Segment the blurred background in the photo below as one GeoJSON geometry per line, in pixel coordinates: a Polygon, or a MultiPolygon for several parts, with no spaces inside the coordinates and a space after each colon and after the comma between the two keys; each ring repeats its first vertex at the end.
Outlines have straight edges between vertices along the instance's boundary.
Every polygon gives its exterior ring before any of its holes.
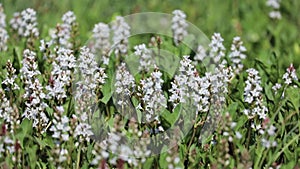
{"type": "Polygon", "coordinates": [[[224,39],[225,46],[228,50],[234,36],[241,36],[248,50],[248,55],[250,60],[261,58],[263,62],[268,62],[268,55],[276,55],[275,59],[282,58],[282,66],[286,67],[289,63],[294,62],[298,67],[300,63],[300,1],[296,0],[291,0],[281,1],[280,11],[282,16],[282,20],[273,20],[267,15],[272,9],[266,6],[266,0],[252,1],[254,0],[233,0],[229,1],[219,0],[161,0],[153,0],[149,1],[137,0],[124,0],[120,1],[114,0],[65,0],[61,1],[55,0],[49,0],[45,1],[37,0],[2,0],[1,2],[7,15],[7,23],[12,17],[14,12],[21,11],[27,8],[32,8],[36,10],[40,29],[42,36],[47,36],[49,28],[55,27],[56,23],[61,22],[61,17],[66,11],[73,10],[79,23],[80,37],[82,41],[86,41],[90,37],[94,24],[101,22],[109,23],[115,16],[120,15],[125,16],[133,13],[144,12],[156,12],[171,13],[176,9],[182,9],[187,15],[187,20],[196,25],[209,37],[215,32],[220,32],[224,39]]]}

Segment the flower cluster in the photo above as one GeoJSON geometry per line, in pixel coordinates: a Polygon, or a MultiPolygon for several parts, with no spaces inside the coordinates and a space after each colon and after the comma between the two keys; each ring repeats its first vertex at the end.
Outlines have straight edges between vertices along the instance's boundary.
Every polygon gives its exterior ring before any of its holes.
{"type": "Polygon", "coordinates": [[[196,60],[196,64],[199,62],[203,61],[207,56],[205,48],[201,45],[200,45],[197,47],[196,54],[194,57],[195,62],[196,60]]]}
{"type": "Polygon", "coordinates": [[[171,94],[169,100],[173,105],[175,108],[178,103],[194,104],[192,105],[197,107],[196,113],[201,112],[207,112],[209,108],[210,102],[210,93],[209,88],[211,84],[208,78],[209,78],[209,73],[208,75],[203,77],[199,77],[199,74],[195,68],[192,64],[192,62],[189,58],[189,56],[184,56],[182,60],[180,61],[179,74],[175,76],[174,81],[175,82],[171,82],[172,86],[170,90],[171,94]]]}
{"type": "Polygon", "coordinates": [[[105,82],[106,75],[103,68],[98,67],[94,56],[87,47],[82,47],[80,50],[78,70],[77,68],[76,73],[80,76],[79,80],[76,84],[76,88],[75,99],[76,103],[75,108],[77,113],[73,115],[73,119],[74,119],[78,122],[74,130],[74,137],[79,138],[79,143],[85,140],[89,141],[90,137],[92,134],[91,130],[91,126],[88,124],[89,120],[89,116],[91,116],[93,112],[92,107],[96,102],[96,90],[98,89],[100,90],[102,86],[105,82]]]}
{"type": "Polygon", "coordinates": [[[126,103],[131,95],[135,90],[135,86],[136,86],[134,77],[133,77],[127,69],[125,63],[121,63],[121,64],[118,68],[116,74],[116,80],[115,85],[116,89],[115,91],[119,98],[117,100],[117,105],[122,106],[126,106],[127,103],[126,103]]]}
{"type": "Polygon", "coordinates": [[[150,77],[146,79],[142,79],[140,82],[141,86],[139,88],[140,93],[139,94],[141,98],[142,96],[142,103],[144,106],[143,110],[145,113],[145,117],[147,122],[151,122],[155,120],[158,120],[159,112],[163,110],[163,108],[166,108],[166,103],[167,101],[163,93],[162,86],[163,82],[164,82],[161,77],[162,73],[157,69],[159,68],[155,68],[155,70],[151,73],[150,77]]]}
{"type": "Polygon", "coordinates": [[[91,49],[92,53],[97,54],[98,54],[102,57],[104,65],[108,65],[109,61],[109,57],[107,56],[109,53],[111,45],[110,44],[110,29],[108,25],[100,22],[101,23],[96,24],[93,29],[93,43],[91,49]]]}
{"type": "Polygon", "coordinates": [[[187,35],[188,34],[186,28],[187,30],[188,24],[186,22],[186,15],[183,11],[179,10],[175,10],[172,12],[174,16],[173,15],[172,22],[172,29],[174,41],[175,45],[178,46],[184,39],[187,35]]]}
{"type": "Polygon", "coordinates": [[[151,66],[153,66],[155,64],[155,60],[152,58],[151,54],[151,50],[147,49],[146,45],[144,44],[140,44],[142,45],[138,45],[134,47],[135,52],[133,53],[136,55],[140,57],[140,61],[139,70],[140,71],[148,72],[151,66]]]}
{"type": "Polygon", "coordinates": [[[280,0],[267,0],[266,4],[267,6],[272,8],[272,10],[273,11],[269,12],[269,17],[273,19],[279,19],[277,20],[281,19],[282,15],[281,17],[281,14],[279,10],[280,6],[280,0]]]}
{"type": "Polygon", "coordinates": [[[0,4],[0,51],[6,51],[7,49],[7,41],[9,37],[9,36],[6,30],[6,21],[5,23],[6,16],[4,12],[4,10],[1,3],[0,4]]]}
{"type": "Polygon", "coordinates": [[[26,104],[25,112],[24,110],[23,117],[33,120],[33,127],[38,129],[39,132],[44,132],[43,130],[47,125],[49,120],[44,109],[49,106],[43,101],[46,97],[46,96],[43,90],[44,89],[37,76],[41,74],[39,70],[38,71],[38,66],[36,62],[36,53],[27,49],[24,52],[23,56],[24,58],[22,62],[23,66],[20,71],[21,73],[21,77],[23,80],[25,87],[25,92],[24,96],[23,96],[26,101],[25,106],[26,104]]]}
{"type": "Polygon", "coordinates": [[[53,68],[51,72],[51,75],[49,81],[49,85],[45,87],[48,91],[47,98],[50,99],[55,98],[60,104],[64,101],[62,100],[67,97],[65,87],[70,87],[72,79],[72,74],[76,65],[76,59],[73,54],[73,51],[69,49],[62,48],[58,48],[57,50],[56,48],[56,53],[53,64],[53,68]]]}
{"type": "Polygon", "coordinates": [[[20,14],[19,12],[15,13],[14,14],[14,18],[10,20],[10,24],[13,30],[18,31],[16,32],[20,35],[19,36],[28,38],[37,37],[39,36],[39,32],[37,26],[37,22],[36,11],[30,8],[25,9],[27,10],[23,10],[20,14]]]}
{"type": "Polygon", "coordinates": [[[96,156],[95,157],[92,162],[93,165],[98,165],[103,168],[107,168],[107,164],[111,164],[119,168],[123,168],[126,161],[132,168],[137,166],[142,163],[146,162],[146,158],[150,156],[150,150],[147,150],[147,146],[149,143],[149,135],[138,130],[138,126],[135,119],[131,118],[128,125],[128,131],[124,130],[122,121],[120,121],[120,116],[116,116],[114,122],[114,127],[111,132],[108,133],[108,138],[100,142],[96,142],[95,147],[92,153],[96,156]],[[129,140],[125,135],[127,132],[131,137],[129,140]]]}
{"type": "Polygon", "coordinates": [[[77,25],[76,18],[75,14],[71,11],[67,11],[62,17],[62,20],[64,22],[60,25],[58,24],[56,28],[56,31],[51,33],[52,41],[56,43],[62,47],[70,49],[74,47],[74,42],[71,41],[76,32],[76,27],[77,25]]]}
{"type": "Polygon", "coordinates": [[[248,75],[246,82],[245,81],[246,84],[244,92],[244,101],[249,104],[252,105],[250,109],[246,109],[244,110],[244,114],[248,116],[249,119],[254,118],[257,114],[259,117],[259,119],[265,119],[267,116],[268,108],[263,105],[262,94],[261,79],[259,75],[258,74],[259,72],[253,68],[247,69],[248,75]]]}
{"type": "Polygon", "coordinates": [[[20,88],[16,82],[17,76],[15,73],[16,73],[16,69],[12,66],[12,63],[8,59],[6,66],[7,73],[6,74],[6,78],[3,80],[2,85],[3,83],[6,87],[5,90],[10,91],[15,90],[19,90],[20,88]]]}
{"type": "Polygon", "coordinates": [[[219,63],[221,59],[225,56],[225,48],[223,44],[224,39],[222,38],[220,33],[214,33],[211,39],[211,43],[209,44],[210,50],[209,57],[210,55],[210,57],[213,61],[213,63],[219,63]]]}
{"type": "Polygon", "coordinates": [[[288,85],[292,83],[293,80],[298,81],[298,77],[297,77],[295,68],[294,67],[292,63],[286,70],[286,72],[283,76],[282,78],[284,81],[284,83],[288,85]]]}
{"type": "Polygon", "coordinates": [[[229,55],[230,58],[233,64],[232,67],[235,72],[235,73],[239,73],[243,68],[243,64],[240,62],[246,58],[246,55],[243,53],[246,52],[246,48],[243,46],[243,42],[242,42],[240,37],[234,37],[233,40],[231,47],[231,51],[229,55]]]}
{"type": "Polygon", "coordinates": [[[113,35],[113,45],[115,49],[115,54],[118,56],[123,56],[127,54],[128,50],[128,39],[130,35],[130,26],[126,23],[124,18],[120,16],[117,16],[115,21],[113,22],[112,29],[114,34],[113,35]]]}

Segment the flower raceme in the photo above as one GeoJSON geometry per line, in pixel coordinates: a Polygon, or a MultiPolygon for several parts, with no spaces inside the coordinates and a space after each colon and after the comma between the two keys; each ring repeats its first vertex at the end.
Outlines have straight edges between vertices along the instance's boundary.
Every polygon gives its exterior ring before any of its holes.
{"type": "Polygon", "coordinates": [[[10,24],[13,30],[14,30],[20,35],[18,36],[30,38],[33,37],[37,37],[39,36],[39,32],[37,26],[38,25],[37,22],[36,11],[30,8],[25,9],[27,10],[23,10],[20,14],[19,12],[15,13],[14,14],[14,18],[10,20],[10,24]]]}
{"type": "Polygon", "coordinates": [[[118,56],[123,56],[127,54],[128,50],[128,39],[130,35],[130,28],[128,24],[126,23],[124,18],[120,16],[117,16],[115,21],[113,22],[112,29],[114,34],[113,35],[113,41],[115,48],[115,54],[118,56]]]}
{"type": "Polygon", "coordinates": [[[6,30],[6,23],[5,18],[6,20],[6,15],[5,15],[3,7],[1,3],[0,4],[0,51],[6,51],[7,49],[7,41],[9,37],[9,36],[6,30]]]}
{"type": "Polygon", "coordinates": [[[246,71],[248,74],[248,76],[246,82],[245,81],[246,85],[244,91],[244,101],[249,104],[252,105],[250,109],[246,109],[244,110],[244,114],[247,115],[248,118],[253,118],[257,115],[259,118],[260,119],[266,119],[268,110],[267,107],[263,105],[262,95],[261,78],[258,73],[259,73],[256,69],[252,68],[251,68],[246,71]]]}
{"type": "Polygon", "coordinates": [[[186,29],[187,29],[188,25],[186,22],[186,15],[183,11],[179,10],[175,10],[171,13],[173,14],[172,23],[172,28],[174,43],[177,47],[180,44],[187,35],[188,33],[186,29]]]}
{"type": "Polygon", "coordinates": [[[29,50],[30,49],[26,49],[23,54],[24,58],[22,62],[23,66],[20,71],[21,73],[21,79],[22,79],[25,86],[25,91],[24,96],[23,96],[26,101],[25,103],[26,107],[24,112],[22,116],[29,119],[29,120],[33,120],[33,127],[37,129],[40,133],[45,132],[44,130],[47,125],[49,120],[46,114],[45,110],[48,105],[43,101],[46,99],[46,95],[43,90],[44,88],[40,82],[37,76],[41,74],[38,68],[36,61],[36,53],[29,50]]]}

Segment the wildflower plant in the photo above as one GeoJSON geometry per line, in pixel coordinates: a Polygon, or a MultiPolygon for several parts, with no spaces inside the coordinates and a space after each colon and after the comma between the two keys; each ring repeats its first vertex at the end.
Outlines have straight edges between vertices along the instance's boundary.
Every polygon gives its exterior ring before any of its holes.
{"type": "MultiPolygon", "coordinates": [[[[218,33],[219,25],[209,29],[210,41],[202,31],[188,21],[194,17],[198,17],[197,13],[191,15],[190,11],[174,10],[172,14],[154,13],[139,13],[121,17],[117,12],[109,23],[97,19],[94,26],[81,25],[83,16],[76,16],[76,10],[61,13],[61,23],[50,25],[42,19],[41,10],[34,7],[22,10],[9,16],[10,22],[6,22],[5,7],[0,4],[0,65],[4,68],[0,73],[0,168],[148,168],[280,168],[299,168],[299,99],[299,62],[290,58],[283,62],[279,55],[285,56],[289,49],[282,51],[277,48],[286,38],[277,39],[276,32],[281,32],[282,21],[288,21],[284,17],[290,14],[286,11],[290,6],[283,2],[268,0],[266,4],[274,10],[269,16],[277,21],[278,27],[259,33],[245,27],[238,27],[239,21],[233,20],[234,34],[218,33]],[[264,51],[254,50],[263,45],[264,51]],[[256,39],[268,36],[261,42],[256,39]],[[87,42],[83,43],[87,36],[91,36],[87,42]],[[277,13],[282,9],[282,15],[277,13]],[[85,31],[86,27],[92,30],[85,31]]],[[[294,42],[293,51],[299,51],[298,43],[294,42]]],[[[238,14],[248,19],[249,15],[242,12],[238,14]]],[[[263,11],[269,10],[264,4],[263,11]]],[[[243,11],[245,6],[238,9],[243,11]]]]}

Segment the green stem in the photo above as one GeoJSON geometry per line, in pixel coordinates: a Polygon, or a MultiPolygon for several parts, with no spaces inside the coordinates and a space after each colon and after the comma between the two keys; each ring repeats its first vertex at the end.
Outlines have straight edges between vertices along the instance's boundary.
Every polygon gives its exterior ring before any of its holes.
{"type": "Polygon", "coordinates": [[[79,150],[77,151],[79,151],[77,155],[76,169],[80,169],[80,162],[81,150],[81,146],[80,144],[79,150]]]}

